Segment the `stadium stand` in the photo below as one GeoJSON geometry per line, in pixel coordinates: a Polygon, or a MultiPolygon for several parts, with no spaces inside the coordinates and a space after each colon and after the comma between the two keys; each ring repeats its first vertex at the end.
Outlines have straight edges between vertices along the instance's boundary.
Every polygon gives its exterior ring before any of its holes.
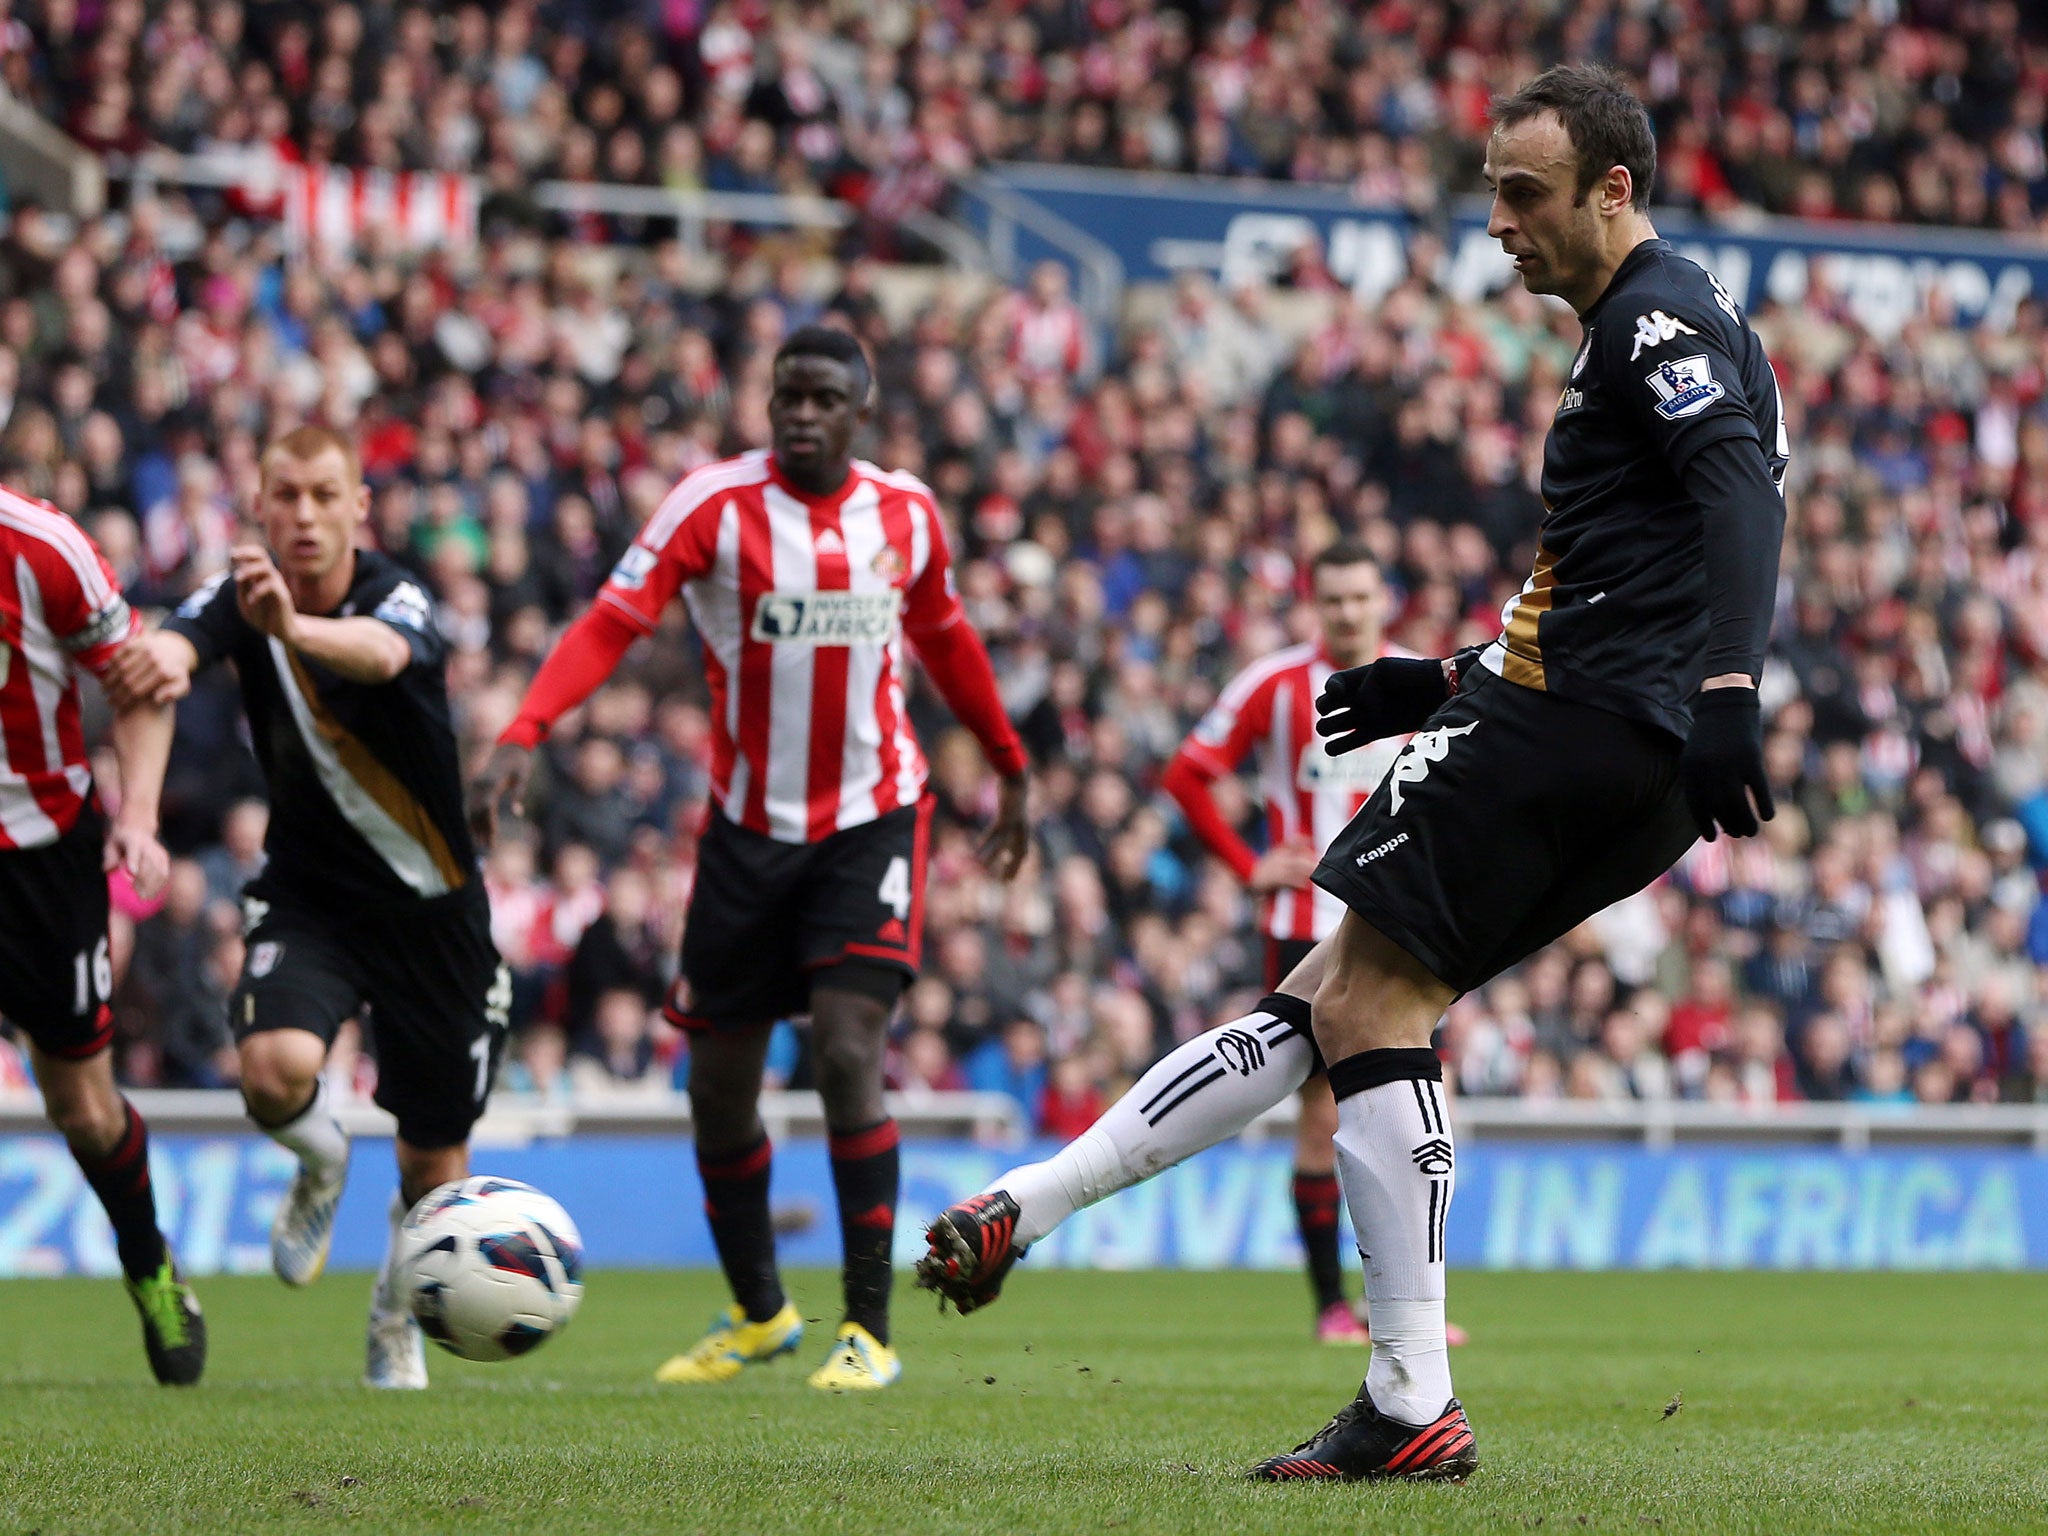
{"type": "MultiPolygon", "coordinates": [[[[1759,211],[2043,231],[2048,33],[2010,2],[1860,7],[1700,2],[1683,48],[1627,6],[1558,7],[1353,5],[1164,7],[1141,0],[983,6],[648,3],[423,7],[15,0],[0,23],[0,81],[105,156],[257,150],[284,166],[480,176],[474,251],[408,255],[371,229],[295,251],[274,202],[241,191],[143,194],[79,229],[17,200],[0,237],[0,477],[89,525],[139,604],[173,604],[221,566],[266,436],[310,418],[353,428],[375,486],[373,537],[435,587],[467,748],[490,742],[539,656],[680,473],[765,436],[765,360],[791,327],[834,316],[868,340],[881,387],[870,457],[926,476],[955,520],[961,589],[1040,769],[1038,856],[1007,893],[980,876],[971,849],[994,785],[929,691],[918,701],[940,804],[924,976],[906,1000],[892,1073],[903,1088],[1008,1092],[1044,1130],[1069,1135],[1174,1041],[1230,1015],[1259,987],[1250,905],[1154,790],[1166,757],[1236,668],[1305,634],[1305,560],[1341,530],[1380,551],[1399,595],[1392,638],[1426,655],[1487,635],[1529,562],[1534,466],[1578,328],[1519,292],[1479,307],[1452,300],[1424,264],[1367,311],[1306,258],[1280,290],[1223,292],[1193,273],[1119,331],[1105,360],[1055,266],[1017,287],[941,280],[892,307],[878,262],[917,253],[901,218],[945,203],[948,173],[999,158],[1311,179],[1420,211],[1474,182],[1489,92],[1558,56],[1611,56],[1647,91],[1666,150],[1660,201],[1724,218],[1759,211]],[[846,197],[863,216],[836,233],[727,224],[690,243],[661,215],[550,212],[526,195],[536,179],[846,197]]],[[[1765,694],[1780,816],[1756,843],[1700,845],[1670,877],[1451,1009],[1442,1044],[1464,1094],[1587,1099],[2048,1101],[2048,316],[2029,299],[2008,326],[1964,328],[1933,298],[1898,336],[1877,337],[1832,305],[1760,309],[1795,442],[1781,607],[1765,694]]],[[[688,631],[679,613],[554,741],[533,823],[491,855],[495,931],[520,980],[513,1089],[670,1091],[688,1058],[647,1005],[667,977],[690,885],[706,726],[688,631]]],[[[255,767],[236,739],[234,693],[216,680],[183,708],[166,813],[182,863],[163,907],[121,901],[122,1073],[135,1084],[215,1086],[232,1066],[216,998],[240,963],[230,891],[261,845],[255,767]]],[[[785,1028],[771,1068],[780,1085],[807,1082],[803,1035],[785,1028]]]]}

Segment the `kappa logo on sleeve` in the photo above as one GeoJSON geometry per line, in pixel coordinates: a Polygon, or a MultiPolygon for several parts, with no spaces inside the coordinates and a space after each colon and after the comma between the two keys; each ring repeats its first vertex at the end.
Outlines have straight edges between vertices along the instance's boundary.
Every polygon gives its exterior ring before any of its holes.
{"type": "Polygon", "coordinates": [[[1697,332],[1686,323],[1670,316],[1660,309],[1638,318],[1634,335],[1634,345],[1630,358],[1631,362],[1637,361],[1646,348],[1654,348],[1669,342],[1679,335],[1696,336],[1697,332]]]}
{"type": "Polygon", "coordinates": [[[1645,380],[1659,398],[1653,409],[1667,420],[1677,420],[1698,414],[1725,395],[1725,388],[1713,377],[1708,356],[1701,354],[1664,362],[1645,380]]]}

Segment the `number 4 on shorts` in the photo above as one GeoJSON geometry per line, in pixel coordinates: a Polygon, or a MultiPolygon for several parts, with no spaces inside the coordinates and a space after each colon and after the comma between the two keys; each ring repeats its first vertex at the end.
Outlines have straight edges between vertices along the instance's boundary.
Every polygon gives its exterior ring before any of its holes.
{"type": "Polygon", "coordinates": [[[877,891],[879,900],[892,911],[898,920],[907,920],[910,911],[912,896],[909,859],[899,855],[891,859],[877,891]]]}

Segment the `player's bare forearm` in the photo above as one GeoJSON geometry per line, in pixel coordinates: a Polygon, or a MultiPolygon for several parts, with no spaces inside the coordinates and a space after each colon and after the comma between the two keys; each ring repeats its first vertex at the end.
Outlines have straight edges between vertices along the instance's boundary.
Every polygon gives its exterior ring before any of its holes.
{"type": "Polygon", "coordinates": [[[400,675],[411,662],[411,646],[391,625],[367,616],[328,618],[293,614],[282,638],[297,652],[349,681],[371,685],[388,682],[400,675]]]}
{"type": "Polygon", "coordinates": [[[172,706],[144,702],[117,709],[111,727],[111,743],[120,772],[121,794],[117,820],[154,834],[158,826],[161,793],[174,733],[175,713],[172,706]]]}
{"type": "Polygon", "coordinates": [[[157,836],[162,786],[174,731],[175,716],[172,705],[143,702],[117,710],[111,730],[112,745],[120,771],[121,797],[118,812],[107,832],[103,863],[105,869],[126,868],[138,894],[152,900],[168,881],[169,858],[157,836]]]}
{"type": "Polygon", "coordinates": [[[119,648],[98,679],[117,711],[142,703],[169,704],[189,692],[191,676],[198,670],[199,654],[189,639],[174,631],[158,629],[138,633],[119,648]]]}

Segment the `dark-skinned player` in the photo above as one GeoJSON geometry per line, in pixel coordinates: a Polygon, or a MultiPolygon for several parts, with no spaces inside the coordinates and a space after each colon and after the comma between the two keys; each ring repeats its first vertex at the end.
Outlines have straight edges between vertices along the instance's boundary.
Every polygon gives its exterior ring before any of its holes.
{"type": "Polygon", "coordinates": [[[473,821],[488,840],[501,800],[522,798],[534,749],[556,719],[595,689],[680,592],[701,637],[712,708],[712,800],[668,1018],[692,1034],[690,1091],[707,1217],[734,1299],[696,1343],[658,1369],[665,1383],[718,1383],[799,1346],[803,1321],[778,1277],[768,1201],[771,1148],[757,1107],[770,1025],[808,1012],[841,1218],[845,1318],[811,1385],[828,1391],[881,1389],[901,1374],[887,1326],[898,1175],[897,1129],[882,1100],[886,1031],[898,998],[918,971],[930,806],[925,760],[906,713],[906,640],[1001,776],[999,807],[983,855],[999,879],[1014,877],[1028,850],[1026,755],[1000,704],[991,664],[952,587],[946,537],[933,495],[919,480],[853,458],[852,441],[868,410],[872,374],[856,340],[817,326],[794,332],[777,351],[769,411],[773,446],[693,471],[667,496],[592,603],[551,652],[471,792],[473,821]]]}

